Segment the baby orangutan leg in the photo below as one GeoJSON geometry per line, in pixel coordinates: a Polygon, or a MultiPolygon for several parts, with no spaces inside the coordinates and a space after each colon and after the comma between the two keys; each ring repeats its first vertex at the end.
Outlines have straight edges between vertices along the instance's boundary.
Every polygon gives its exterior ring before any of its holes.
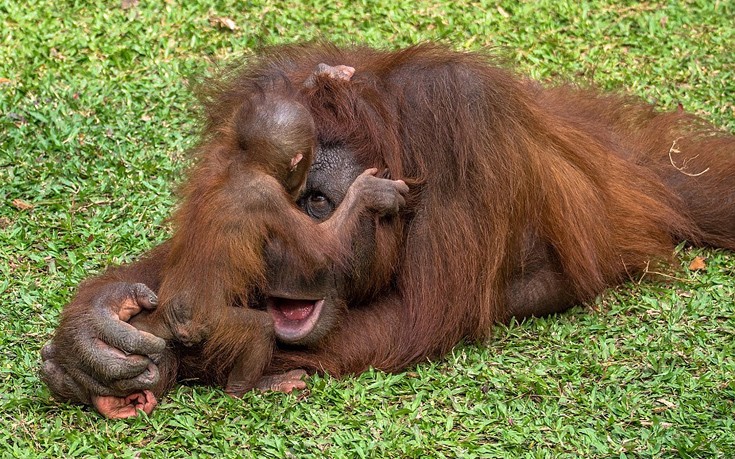
{"type": "Polygon", "coordinates": [[[270,362],[275,341],[272,319],[267,312],[241,307],[230,307],[224,315],[219,320],[210,340],[205,343],[203,359],[205,371],[219,373],[224,369],[230,368],[225,385],[225,392],[234,397],[242,397],[244,393],[256,387],[263,374],[266,367],[270,362]]]}

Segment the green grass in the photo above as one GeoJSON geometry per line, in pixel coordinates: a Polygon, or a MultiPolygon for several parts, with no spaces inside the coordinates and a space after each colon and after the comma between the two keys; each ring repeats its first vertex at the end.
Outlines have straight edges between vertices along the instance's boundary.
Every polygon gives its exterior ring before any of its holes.
{"type": "Polygon", "coordinates": [[[56,402],[38,378],[39,350],[57,325],[59,313],[79,282],[109,265],[129,261],[169,235],[166,219],[175,201],[172,191],[187,163],[185,151],[197,138],[197,110],[185,81],[262,44],[317,38],[395,48],[428,39],[444,41],[459,49],[496,48],[524,73],[546,80],[575,80],[613,90],[628,90],[669,110],[679,103],[731,132],[735,131],[735,5],[732,0],[672,2],[431,2],[400,0],[365,2],[289,1],[142,1],[138,7],[123,11],[117,1],[0,1],[0,447],[0,457],[690,457],[735,457],[735,254],[721,251],[683,251],[668,280],[632,282],[564,315],[496,328],[495,337],[483,346],[460,346],[444,359],[394,376],[374,371],[340,381],[317,376],[300,395],[249,394],[242,400],[229,399],[220,389],[178,386],[151,417],[109,422],[86,408],[56,402]],[[691,272],[686,268],[695,254],[707,257],[707,271],[691,272]],[[230,17],[238,27],[234,31],[211,24],[214,17],[230,17]]]}

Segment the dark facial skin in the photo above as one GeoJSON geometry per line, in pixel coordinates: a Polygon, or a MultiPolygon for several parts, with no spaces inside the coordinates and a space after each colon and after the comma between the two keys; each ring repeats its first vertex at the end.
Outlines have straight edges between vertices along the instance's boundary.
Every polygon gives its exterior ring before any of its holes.
{"type": "MultiPolygon", "coordinates": [[[[289,253],[276,241],[266,247],[266,258],[269,268],[266,306],[274,320],[276,338],[281,344],[304,346],[314,345],[331,331],[345,311],[349,293],[345,287],[349,277],[358,277],[369,270],[375,242],[375,219],[362,218],[356,227],[352,255],[347,266],[305,274],[294,269],[295,264],[289,261],[289,253]],[[279,320],[278,307],[291,304],[295,306],[300,304],[314,309],[307,322],[294,324],[284,320],[279,320]]],[[[344,199],[348,189],[363,169],[356,161],[348,149],[340,146],[322,146],[317,148],[314,162],[309,172],[305,188],[297,203],[307,215],[319,222],[328,219],[344,199]]]]}
{"type": "MultiPolygon", "coordinates": [[[[339,269],[323,270],[307,275],[294,269],[287,252],[279,244],[271,244],[265,249],[269,268],[267,307],[274,319],[276,338],[281,344],[301,346],[315,346],[332,331],[346,312],[347,305],[360,303],[360,279],[368,278],[371,271],[371,264],[375,256],[376,243],[375,220],[361,218],[359,226],[355,230],[356,237],[349,266],[339,269]],[[313,323],[296,327],[300,332],[296,337],[291,327],[281,326],[273,307],[283,302],[295,302],[313,303],[322,300],[310,318],[313,323]]],[[[538,239],[536,234],[529,232],[524,236],[524,249],[519,258],[519,266],[514,273],[512,286],[507,290],[508,320],[512,317],[519,319],[531,316],[542,316],[563,310],[573,302],[570,285],[560,273],[561,269],[549,245],[538,239]]],[[[307,215],[318,221],[327,220],[344,198],[348,188],[363,169],[357,162],[347,147],[318,147],[314,162],[309,172],[305,188],[297,203],[307,215]]]]}

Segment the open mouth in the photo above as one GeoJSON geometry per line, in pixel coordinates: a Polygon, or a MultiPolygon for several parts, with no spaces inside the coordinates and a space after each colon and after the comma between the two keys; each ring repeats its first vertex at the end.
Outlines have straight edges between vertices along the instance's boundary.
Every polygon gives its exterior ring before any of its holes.
{"type": "Polygon", "coordinates": [[[311,333],[319,319],[325,300],[294,299],[279,297],[269,297],[267,303],[267,309],[273,320],[276,333],[279,340],[288,343],[295,343],[303,339],[311,333]]]}

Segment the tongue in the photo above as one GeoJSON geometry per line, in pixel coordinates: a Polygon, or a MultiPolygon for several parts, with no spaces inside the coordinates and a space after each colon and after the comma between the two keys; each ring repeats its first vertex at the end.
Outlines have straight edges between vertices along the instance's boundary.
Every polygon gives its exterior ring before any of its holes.
{"type": "Polygon", "coordinates": [[[293,321],[301,321],[307,318],[312,313],[314,306],[314,302],[309,301],[287,300],[281,300],[277,307],[278,311],[287,319],[293,321]]]}

